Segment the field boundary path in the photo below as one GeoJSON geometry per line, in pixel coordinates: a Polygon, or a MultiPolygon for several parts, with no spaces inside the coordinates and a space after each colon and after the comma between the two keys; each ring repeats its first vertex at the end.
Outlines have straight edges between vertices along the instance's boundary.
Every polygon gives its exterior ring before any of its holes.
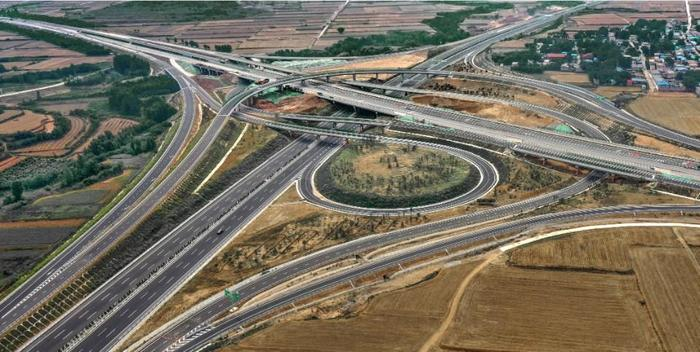
{"type": "Polygon", "coordinates": [[[495,259],[499,257],[500,253],[501,252],[495,251],[488,255],[477,267],[470,271],[461,283],[450,302],[447,315],[443,319],[440,325],[420,348],[419,352],[428,352],[440,339],[446,331],[454,318],[459,308],[459,303],[465,293],[466,289],[476,276],[485,268],[492,263],[495,259]]]}

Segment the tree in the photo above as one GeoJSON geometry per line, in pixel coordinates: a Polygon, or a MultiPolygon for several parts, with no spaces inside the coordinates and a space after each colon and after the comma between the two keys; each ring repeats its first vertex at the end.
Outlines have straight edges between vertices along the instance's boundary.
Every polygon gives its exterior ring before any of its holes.
{"type": "Polygon", "coordinates": [[[176,109],[171,106],[165,102],[162,98],[157,97],[153,97],[144,101],[142,109],[142,115],[146,118],[155,122],[161,122],[166,120],[176,112],[176,109]]]}
{"type": "Polygon", "coordinates": [[[343,34],[345,32],[345,28],[343,27],[338,27],[337,29],[338,33],[343,34]]]}
{"type": "Polygon", "coordinates": [[[150,67],[149,63],[145,60],[140,58],[133,55],[127,55],[122,54],[116,55],[113,59],[113,63],[115,70],[121,74],[126,75],[130,75],[143,76],[147,75],[150,71],[150,67]]]}
{"type": "Polygon", "coordinates": [[[1,63],[0,65],[0,73],[3,73],[7,71],[7,70],[1,63]]]}
{"type": "Polygon", "coordinates": [[[13,197],[14,201],[18,201],[22,199],[22,194],[24,189],[22,183],[18,181],[16,181],[11,184],[11,190],[13,197]]]}
{"type": "Polygon", "coordinates": [[[232,52],[232,46],[228,44],[223,44],[221,45],[215,45],[215,50],[219,52],[225,52],[229,53],[232,52]]]}
{"type": "Polygon", "coordinates": [[[683,73],[682,81],[687,90],[692,91],[694,91],[696,87],[700,84],[700,71],[689,71],[684,74],[683,73]]]}

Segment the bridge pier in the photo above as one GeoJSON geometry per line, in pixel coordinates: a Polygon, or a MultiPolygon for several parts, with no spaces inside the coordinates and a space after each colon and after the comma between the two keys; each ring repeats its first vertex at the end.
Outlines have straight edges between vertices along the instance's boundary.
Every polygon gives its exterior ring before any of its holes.
{"type": "Polygon", "coordinates": [[[330,77],[328,76],[326,76],[325,79],[328,84],[330,80],[330,77]]]}
{"type": "Polygon", "coordinates": [[[400,76],[402,83],[405,79],[405,73],[400,73],[400,76]]]}
{"type": "Polygon", "coordinates": [[[356,75],[354,72],[352,75],[352,80],[354,81],[358,80],[356,79],[356,75]]]}
{"type": "Polygon", "coordinates": [[[379,80],[379,79],[378,76],[379,78],[379,73],[375,73],[375,80],[379,80]]]}

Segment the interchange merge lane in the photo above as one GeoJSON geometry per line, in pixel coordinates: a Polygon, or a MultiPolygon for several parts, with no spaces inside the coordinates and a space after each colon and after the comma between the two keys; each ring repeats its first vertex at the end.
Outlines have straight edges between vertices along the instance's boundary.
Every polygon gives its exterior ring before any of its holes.
{"type": "Polygon", "coordinates": [[[298,184],[298,191],[303,198],[312,203],[334,211],[367,216],[395,216],[419,213],[428,213],[443,210],[472,202],[488,194],[499,182],[498,171],[489,161],[475,154],[465,150],[433,143],[417,141],[411,143],[414,145],[441,150],[464,160],[472,166],[471,172],[479,172],[480,176],[478,183],[470,190],[453,198],[441,202],[407,208],[391,208],[387,209],[375,208],[367,208],[340,203],[318,196],[314,190],[314,176],[317,170],[335,153],[339,151],[340,145],[326,158],[319,160],[305,169],[298,184]]]}
{"type": "Polygon", "coordinates": [[[99,250],[109,245],[111,241],[121,235],[120,231],[131,226],[159,201],[161,197],[142,199],[156,180],[161,177],[163,173],[183,149],[188,135],[194,124],[195,106],[194,97],[190,86],[186,80],[182,78],[176,70],[165,67],[166,71],[177,80],[182,92],[184,108],[182,119],[174,137],[159,159],[130,192],[115,206],[85,233],[16,290],[6,297],[0,304],[0,331],[4,332],[20,318],[49,297],[52,292],[61,287],[66,281],[84,268],[86,264],[92,260],[99,250]]]}

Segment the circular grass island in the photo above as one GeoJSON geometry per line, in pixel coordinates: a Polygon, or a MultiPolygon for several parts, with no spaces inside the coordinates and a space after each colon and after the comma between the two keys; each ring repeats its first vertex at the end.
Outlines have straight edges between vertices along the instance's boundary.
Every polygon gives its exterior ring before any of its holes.
{"type": "Polygon", "coordinates": [[[480,174],[468,161],[440,150],[414,146],[402,145],[367,144],[358,143],[346,145],[327,162],[322,165],[316,173],[314,180],[317,190],[325,197],[336,202],[366,208],[407,208],[437,203],[451,199],[467,192],[479,183],[480,174]]]}

